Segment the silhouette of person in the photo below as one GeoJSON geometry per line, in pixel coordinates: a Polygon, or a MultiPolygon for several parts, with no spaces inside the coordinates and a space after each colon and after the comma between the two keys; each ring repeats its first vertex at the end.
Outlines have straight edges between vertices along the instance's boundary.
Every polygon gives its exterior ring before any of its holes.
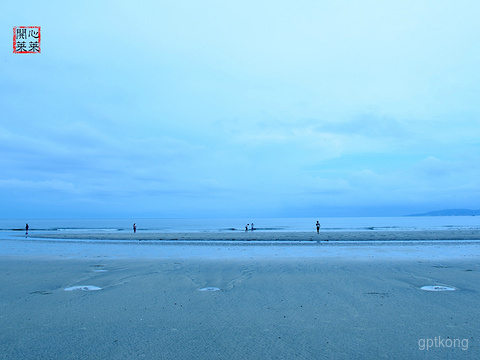
{"type": "Polygon", "coordinates": [[[25,228],[26,232],[26,236],[28,233],[29,227],[28,223],[26,223],[25,228]]]}
{"type": "Polygon", "coordinates": [[[245,231],[247,232],[248,231],[248,227],[249,225],[248,223],[245,227],[245,231]]]}
{"type": "Polygon", "coordinates": [[[254,225],[252,222],[251,227],[252,232],[254,229],[254,225]]]}
{"type": "Polygon", "coordinates": [[[135,222],[133,225],[133,229],[134,233],[136,233],[137,227],[135,222]]]}
{"type": "Polygon", "coordinates": [[[316,223],[317,234],[319,234],[320,224],[318,220],[316,223]]]}

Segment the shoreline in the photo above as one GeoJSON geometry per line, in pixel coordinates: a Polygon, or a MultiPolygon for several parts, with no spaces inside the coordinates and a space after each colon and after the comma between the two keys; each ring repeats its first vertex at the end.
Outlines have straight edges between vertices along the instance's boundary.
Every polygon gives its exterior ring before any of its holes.
{"type": "MultiPolygon", "coordinates": [[[[407,231],[401,230],[385,231],[381,230],[349,231],[320,231],[319,235],[314,232],[263,232],[259,231],[237,232],[184,232],[172,233],[152,232],[138,233],[90,232],[60,232],[32,233],[27,236],[29,238],[75,240],[101,240],[164,241],[253,241],[261,242],[266,241],[312,242],[319,241],[397,241],[411,241],[480,240],[480,230],[475,228],[470,230],[412,230],[407,231]]],[[[26,237],[25,235],[14,234],[15,238],[26,237]]]]}
{"type": "MultiPolygon", "coordinates": [[[[480,240],[394,240],[360,241],[356,240],[334,241],[303,241],[301,236],[297,241],[283,241],[269,240],[268,233],[265,240],[257,241],[237,241],[204,240],[210,238],[206,233],[201,240],[141,240],[133,239],[134,234],[126,234],[132,240],[99,240],[96,235],[91,235],[91,239],[77,239],[72,235],[68,241],[63,238],[54,239],[47,237],[18,237],[0,240],[0,258],[57,259],[156,259],[239,260],[282,259],[286,261],[290,259],[304,260],[315,259],[322,261],[333,259],[339,260],[384,261],[416,260],[420,261],[465,260],[480,260],[480,240]]],[[[155,238],[159,234],[151,234],[155,238]]]]}

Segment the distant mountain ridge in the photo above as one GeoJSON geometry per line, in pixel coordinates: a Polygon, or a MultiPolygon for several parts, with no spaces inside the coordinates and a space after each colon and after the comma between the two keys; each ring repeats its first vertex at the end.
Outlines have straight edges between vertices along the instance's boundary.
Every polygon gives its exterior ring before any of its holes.
{"type": "Polygon", "coordinates": [[[433,211],[425,213],[406,215],[409,216],[476,216],[480,215],[480,210],[460,209],[445,209],[443,210],[433,211]]]}

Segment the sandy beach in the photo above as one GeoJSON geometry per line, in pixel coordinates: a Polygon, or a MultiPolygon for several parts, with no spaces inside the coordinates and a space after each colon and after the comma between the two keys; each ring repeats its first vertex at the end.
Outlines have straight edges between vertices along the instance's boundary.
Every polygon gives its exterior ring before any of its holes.
{"type": "Polygon", "coordinates": [[[148,232],[128,233],[112,232],[100,233],[74,233],[56,232],[36,233],[29,236],[35,238],[65,239],[70,240],[80,239],[99,240],[124,240],[145,241],[149,240],[170,241],[286,241],[298,242],[307,241],[392,241],[433,240],[437,241],[446,240],[480,240],[480,230],[476,229],[469,230],[460,230],[404,231],[322,231],[318,234],[314,232],[273,232],[251,231],[245,232],[241,231],[231,232],[196,232],[184,233],[180,232],[168,233],[148,232]]]}
{"type": "Polygon", "coordinates": [[[480,313],[479,300],[480,283],[479,246],[474,241],[468,244],[443,242],[409,245],[333,245],[329,242],[312,245],[262,246],[250,245],[230,247],[226,245],[205,246],[185,245],[150,245],[146,242],[118,244],[79,243],[74,241],[64,244],[36,239],[18,239],[18,250],[39,246],[31,252],[15,252],[11,243],[2,249],[0,266],[1,304],[0,331],[1,359],[423,359],[474,359],[480,356],[478,341],[480,313]],[[38,249],[62,246],[63,252],[51,249],[42,253],[38,249]],[[432,286],[444,291],[423,291],[423,286],[432,286]]]}

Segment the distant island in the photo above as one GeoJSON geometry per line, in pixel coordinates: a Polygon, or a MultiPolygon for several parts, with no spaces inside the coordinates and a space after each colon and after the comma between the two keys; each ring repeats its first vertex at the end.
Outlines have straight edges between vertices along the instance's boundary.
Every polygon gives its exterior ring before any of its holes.
{"type": "Polygon", "coordinates": [[[407,215],[408,216],[475,216],[480,215],[480,210],[460,209],[444,209],[446,210],[441,210],[424,213],[407,215]]]}

